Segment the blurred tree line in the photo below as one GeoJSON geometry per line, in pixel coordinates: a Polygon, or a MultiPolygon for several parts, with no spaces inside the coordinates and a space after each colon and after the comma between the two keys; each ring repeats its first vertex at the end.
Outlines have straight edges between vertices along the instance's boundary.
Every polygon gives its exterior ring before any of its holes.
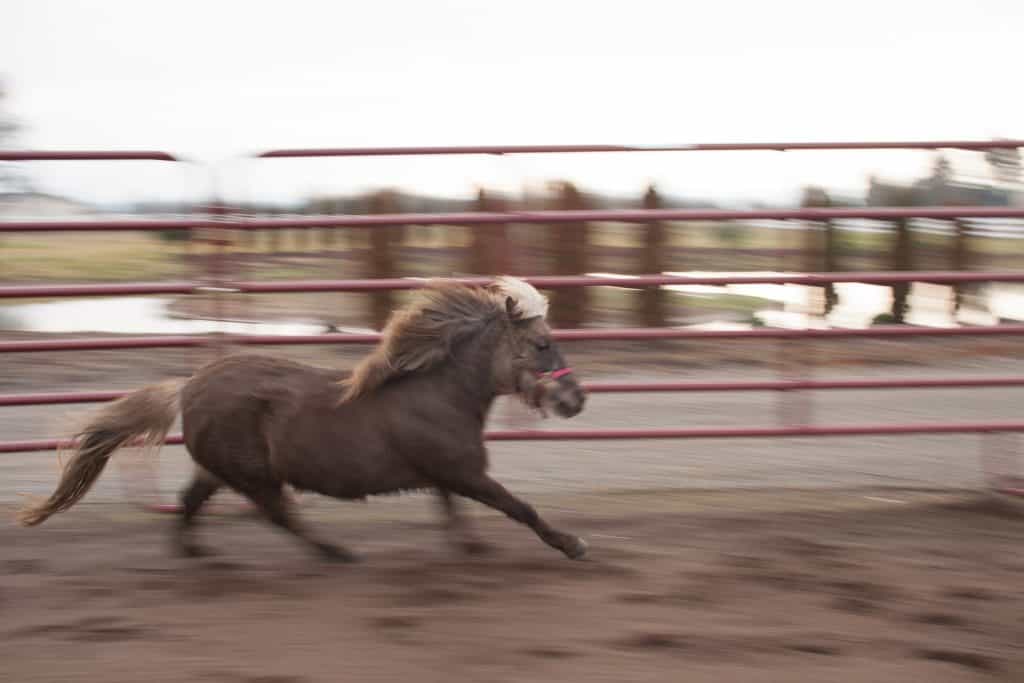
{"type": "MultiPolygon", "coordinates": [[[[507,274],[530,275],[577,275],[590,272],[645,274],[691,270],[784,270],[810,272],[877,270],[970,270],[986,265],[977,259],[969,220],[947,221],[937,232],[934,225],[906,219],[874,223],[874,235],[834,220],[789,222],[796,229],[780,230],[738,221],[713,223],[655,222],[624,225],[578,222],[547,225],[483,224],[472,226],[393,226],[371,229],[306,229],[241,232],[236,243],[241,249],[288,258],[317,253],[330,267],[326,276],[376,278],[507,274]]],[[[586,193],[569,182],[555,181],[514,198],[482,188],[469,199],[421,196],[385,189],[356,196],[325,196],[289,207],[252,204],[232,207],[243,214],[271,216],[323,214],[442,213],[601,209],[715,208],[710,201],[689,201],[665,195],[652,185],[639,197],[612,197],[586,193]]],[[[1011,203],[1021,175],[1021,155],[1012,150],[992,150],[985,156],[994,183],[960,181],[946,156],[937,155],[929,175],[905,186],[870,178],[865,198],[838,198],[819,186],[804,187],[800,204],[804,207],[962,205],[1005,205],[1011,203]]],[[[655,327],[672,324],[680,319],[679,298],[662,288],[633,289],[627,305],[631,324],[655,327]]],[[[594,289],[572,288],[550,291],[552,320],[559,326],[578,327],[593,321],[594,289]]],[[[877,322],[905,323],[911,284],[894,283],[891,310],[877,322]]],[[[379,328],[397,303],[400,293],[381,292],[371,295],[372,323],[379,328]]],[[[823,287],[822,313],[829,314],[839,301],[834,286],[823,287]]],[[[954,310],[960,309],[972,285],[954,287],[954,310]]]]}
{"type": "MultiPolygon", "coordinates": [[[[945,155],[936,155],[930,175],[908,186],[882,182],[877,177],[870,177],[866,204],[876,206],[956,206],[1011,205],[1021,174],[1021,159],[1019,149],[987,149],[985,156],[994,184],[961,182],[956,180],[953,166],[945,155]]],[[[911,220],[903,218],[892,221],[888,269],[896,271],[925,270],[924,258],[927,252],[912,228],[911,220]]],[[[946,259],[938,267],[956,271],[976,270],[976,264],[972,262],[971,235],[969,220],[957,219],[950,222],[952,233],[946,259]]],[[[892,286],[893,300],[891,311],[882,321],[902,324],[906,321],[910,283],[897,283],[892,286]]],[[[966,294],[978,288],[974,282],[954,285],[954,311],[959,310],[966,294]]]]}
{"type": "MultiPolygon", "coordinates": [[[[501,273],[520,275],[577,275],[591,271],[595,262],[592,241],[594,226],[584,221],[542,225],[478,224],[462,231],[466,238],[457,266],[449,272],[431,274],[436,275],[487,276],[501,273]]],[[[652,185],[640,200],[586,195],[570,182],[558,181],[549,184],[545,192],[534,192],[516,200],[482,188],[472,200],[445,200],[404,195],[394,190],[382,190],[362,197],[320,198],[310,201],[305,212],[315,214],[503,212],[513,210],[558,210],[711,207],[711,202],[688,202],[673,198],[666,200],[652,185]]],[[[395,226],[369,230],[366,277],[381,278],[408,276],[411,264],[422,275],[422,264],[412,264],[398,256],[412,232],[423,228],[395,226]]],[[[624,272],[636,274],[661,272],[671,267],[666,225],[657,222],[630,226],[641,246],[639,260],[631,265],[627,263],[624,272]]],[[[586,323],[588,292],[584,287],[551,290],[551,318],[558,326],[577,327],[586,323]]],[[[640,289],[643,325],[664,325],[667,317],[666,292],[658,288],[640,289]]],[[[382,325],[395,304],[397,295],[391,292],[373,293],[372,316],[375,325],[382,325]]],[[[320,247],[331,249],[339,239],[355,241],[354,233],[363,229],[339,230],[320,230],[320,247]]]]}
{"type": "MultiPolygon", "coordinates": [[[[760,247],[743,248],[750,229],[739,222],[717,225],[712,229],[734,267],[709,267],[689,260],[684,267],[679,261],[678,235],[689,230],[685,224],[668,225],[658,222],[629,225],[624,256],[614,257],[616,251],[599,248],[606,225],[570,221],[547,226],[533,225],[483,224],[466,231],[469,239],[455,268],[434,275],[490,275],[500,273],[524,275],[573,275],[601,271],[640,275],[690,269],[744,270],[745,255],[760,247]]],[[[689,208],[713,206],[708,202],[690,202],[665,197],[652,185],[640,198],[613,198],[587,194],[568,181],[550,182],[545,192],[536,192],[515,200],[481,189],[474,200],[435,199],[410,196],[387,190],[356,198],[321,198],[308,203],[307,213],[488,212],[521,209],[573,210],[615,208],[689,208]]],[[[800,204],[805,207],[830,207],[863,204],[882,206],[961,205],[1005,205],[1011,202],[1013,188],[957,182],[948,158],[938,155],[929,176],[905,187],[871,178],[865,201],[833,198],[823,187],[805,187],[800,204]]],[[[948,239],[939,245],[922,245],[911,220],[901,219],[890,222],[884,243],[872,255],[874,269],[902,271],[930,269],[971,270],[970,228],[965,220],[950,221],[948,239]]],[[[834,220],[816,222],[803,220],[797,243],[790,249],[776,249],[778,269],[818,272],[853,270],[847,263],[864,259],[865,248],[834,220]]],[[[397,226],[371,230],[366,277],[382,278],[408,276],[410,264],[396,256],[409,229],[397,226]]],[[[560,327],[580,327],[590,322],[589,303],[592,292],[584,287],[550,291],[552,321],[560,327]]],[[[641,288],[633,312],[634,323],[652,327],[670,324],[673,317],[666,289],[641,288]]],[[[1006,186],[1019,182],[1021,163],[1015,149],[986,155],[994,178],[1006,186]]],[[[878,322],[905,323],[910,283],[894,283],[892,310],[878,322]]],[[[374,294],[373,324],[382,325],[396,301],[392,292],[374,294]]],[[[824,314],[830,312],[838,302],[834,286],[824,287],[824,314]]],[[[338,231],[323,230],[322,245],[329,248],[338,231]]],[[[955,307],[959,309],[968,286],[955,287],[955,307]]],[[[700,247],[682,251],[700,252],[700,247]]]]}

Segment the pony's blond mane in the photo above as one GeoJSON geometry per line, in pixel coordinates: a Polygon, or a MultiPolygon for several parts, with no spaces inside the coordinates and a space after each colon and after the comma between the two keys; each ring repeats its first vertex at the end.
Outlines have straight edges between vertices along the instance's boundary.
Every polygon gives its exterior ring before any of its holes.
{"type": "Polygon", "coordinates": [[[457,283],[431,283],[419,293],[409,305],[394,312],[383,330],[382,339],[372,352],[355,367],[349,377],[341,381],[344,387],[343,402],[364,395],[402,375],[427,370],[450,358],[455,345],[481,331],[490,323],[501,316],[509,316],[513,321],[547,315],[547,300],[531,285],[515,278],[501,277],[488,286],[470,286],[457,283]],[[509,299],[513,305],[510,309],[506,306],[509,299]]]}

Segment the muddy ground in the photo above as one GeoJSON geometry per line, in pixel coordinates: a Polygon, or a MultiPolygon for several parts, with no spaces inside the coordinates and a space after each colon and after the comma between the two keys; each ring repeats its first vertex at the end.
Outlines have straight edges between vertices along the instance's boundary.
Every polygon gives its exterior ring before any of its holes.
{"type": "Polygon", "coordinates": [[[202,533],[223,555],[195,562],[170,556],[167,541],[171,520],[120,505],[85,505],[33,530],[0,527],[0,680],[11,681],[302,683],[337,681],[799,681],[1024,681],[1024,525],[1016,518],[971,496],[901,490],[771,491],[735,493],[670,491],[535,497],[535,502],[553,524],[584,535],[592,546],[589,561],[567,561],[510,521],[490,513],[476,513],[477,530],[498,547],[494,555],[464,558],[446,544],[427,500],[418,497],[359,505],[316,500],[303,511],[325,535],[348,543],[365,556],[362,565],[325,565],[258,520],[239,514],[210,515],[202,533]]]}

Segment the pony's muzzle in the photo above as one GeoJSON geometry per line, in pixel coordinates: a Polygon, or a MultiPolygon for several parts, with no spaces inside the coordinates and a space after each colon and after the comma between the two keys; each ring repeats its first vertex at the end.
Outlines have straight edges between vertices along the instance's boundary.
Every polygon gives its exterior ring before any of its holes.
{"type": "Polygon", "coordinates": [[[557,415],[564,418],[571,418],[583,411],[587,396],[583,388],[570,373],[557,379],[552,387],[545,396],[546,402],[557,415]]]}

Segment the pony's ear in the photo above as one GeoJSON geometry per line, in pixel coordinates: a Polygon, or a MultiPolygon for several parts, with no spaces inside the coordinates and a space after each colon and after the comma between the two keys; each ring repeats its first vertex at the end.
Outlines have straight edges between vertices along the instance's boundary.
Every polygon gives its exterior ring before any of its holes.
{"type": "Polygon", "coordinates": [[[516,301],[510,296],[506,296],[505,303],[505,309],[507,314],[511,320],[515,321],[520,317],[518,310],[516,301]]]}

